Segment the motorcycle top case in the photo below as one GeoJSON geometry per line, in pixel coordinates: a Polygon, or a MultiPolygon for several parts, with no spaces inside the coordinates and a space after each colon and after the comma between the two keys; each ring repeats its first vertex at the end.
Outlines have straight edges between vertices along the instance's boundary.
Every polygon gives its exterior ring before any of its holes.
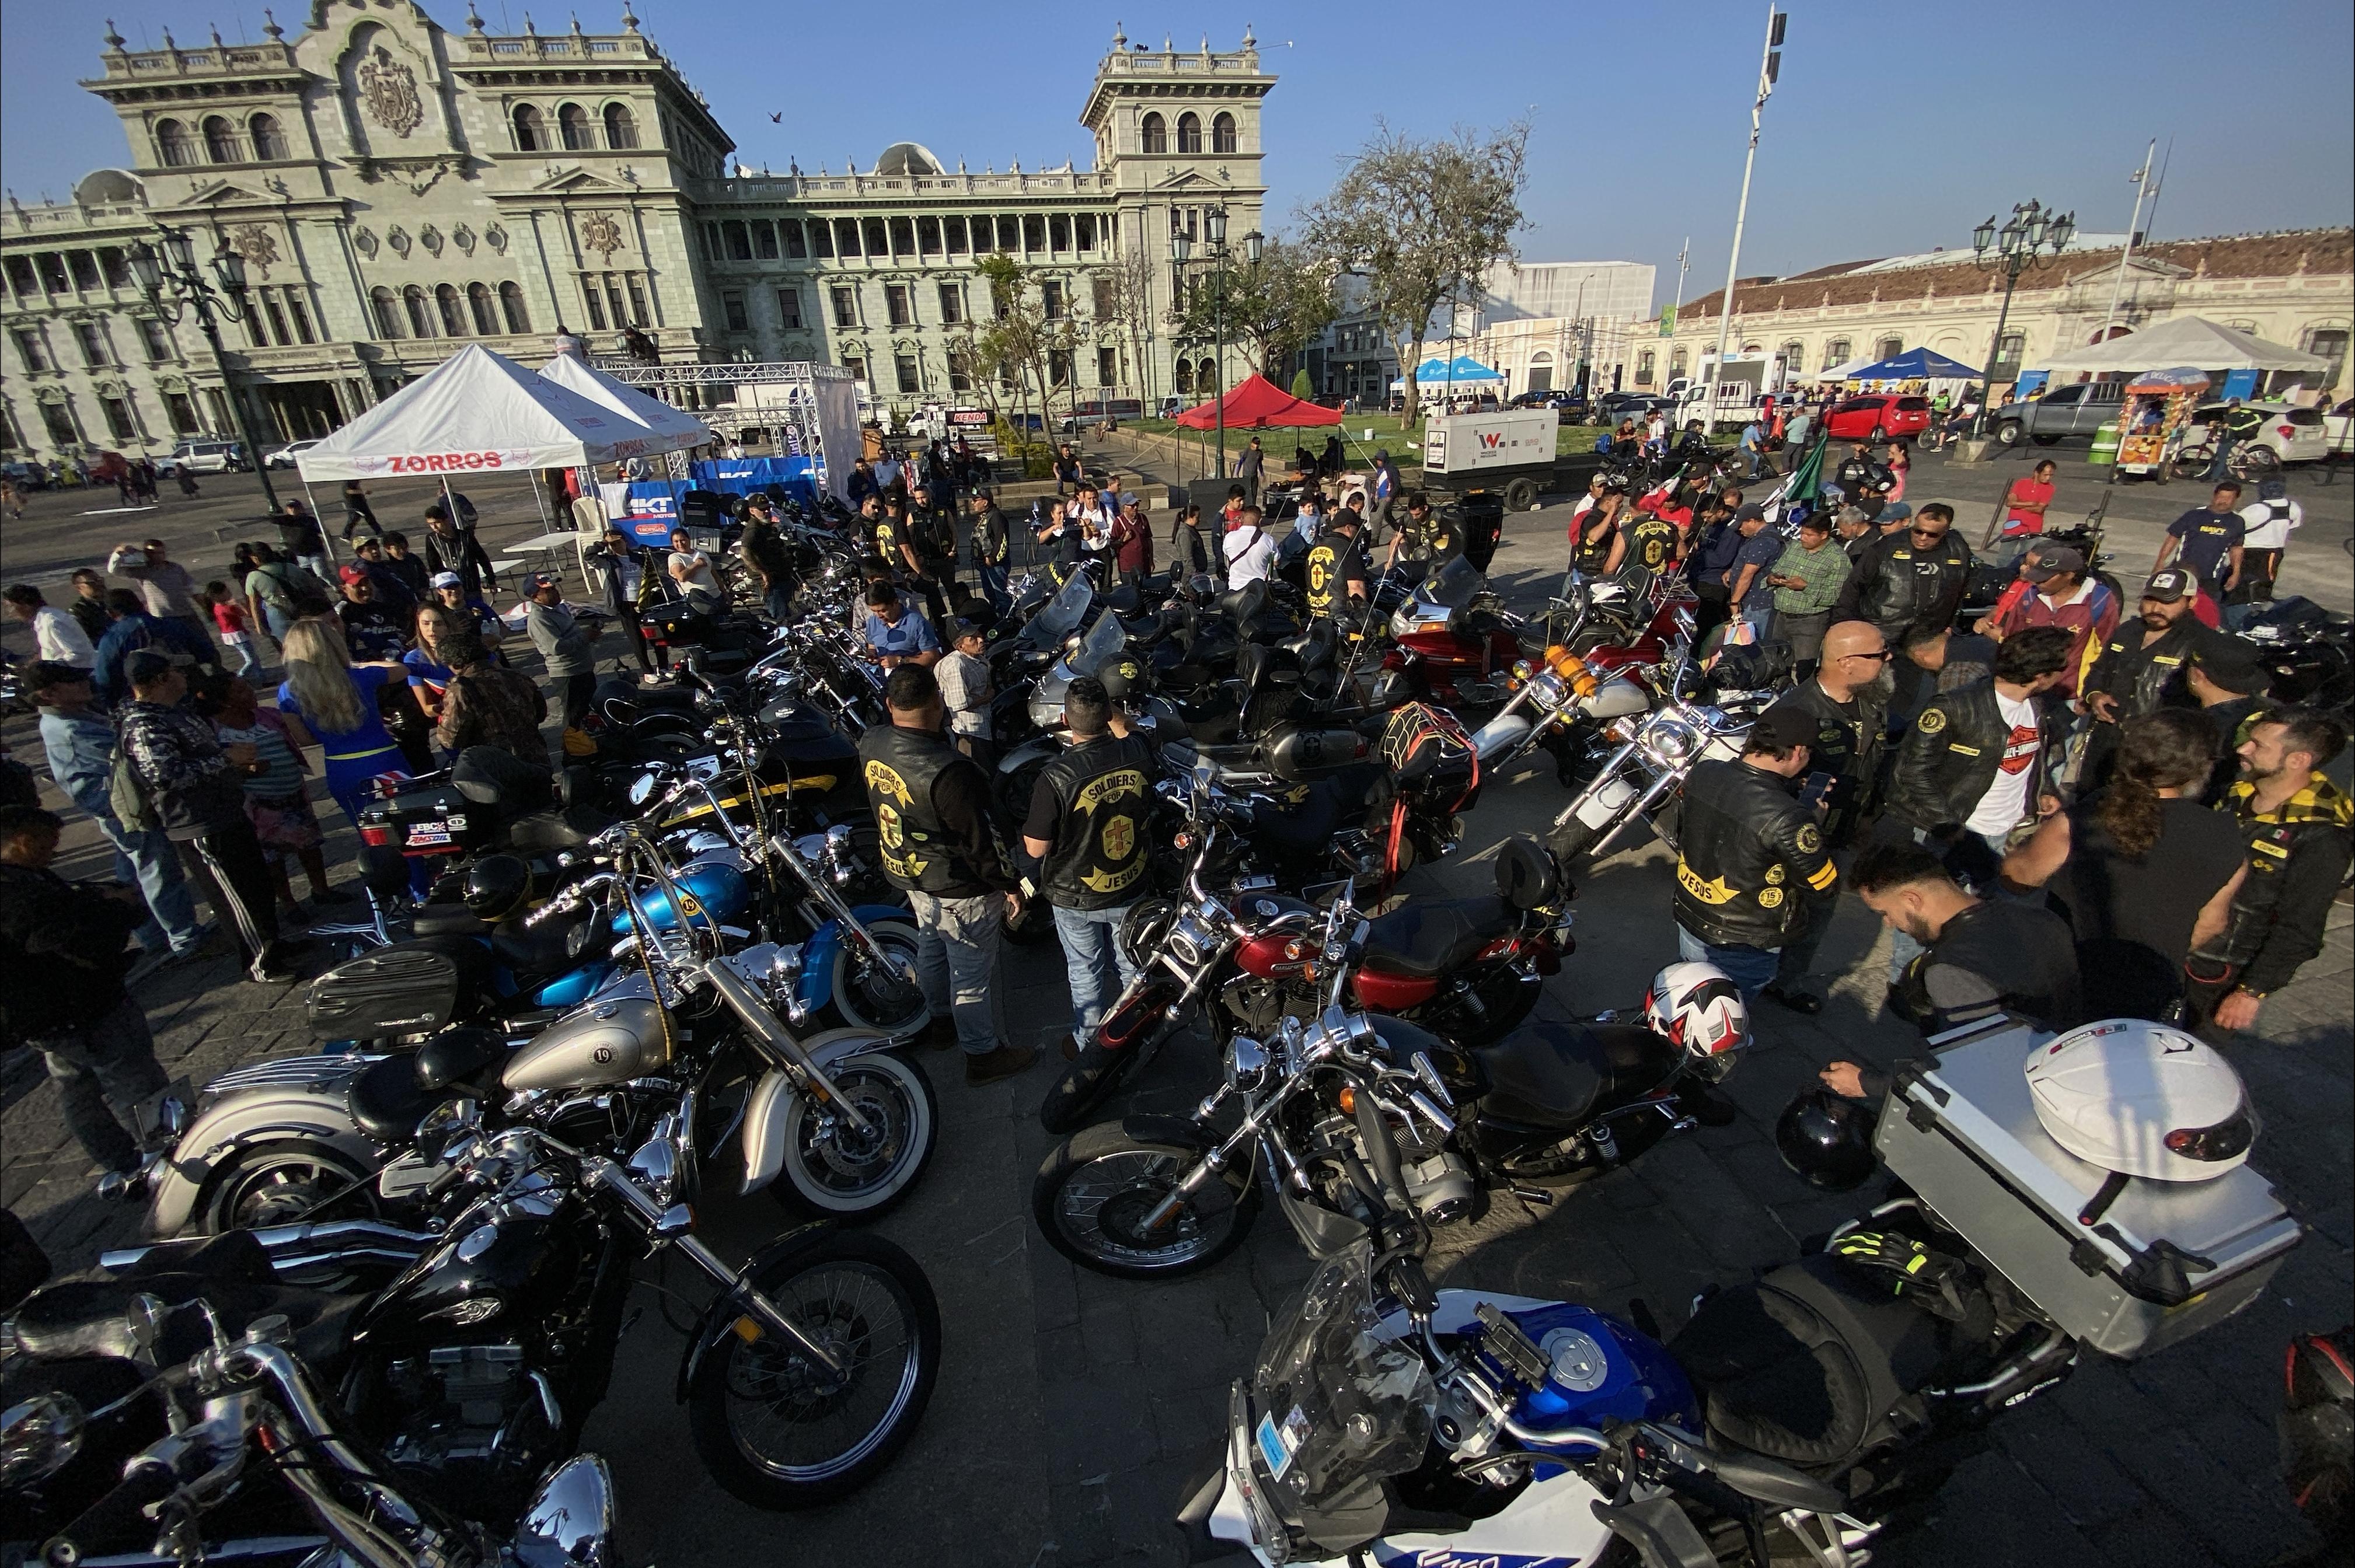
{"type": "Polygon", "coordinates": [[[358,820],[363,843],[396,848],[408,855],[451,855],[487,844],[496,819],[496,810],[472,803],[454,784],[443,783],[409,789],[363,806],[358,820]]]}
{"type": "Polygon", "coordinates": [[[1876,1132],[1876,1148],[1891,1171],[2062,1330],[2086,1346],[2124,1360],[2147,1356],[2233,1315],[2255,1298],[2303,1233],[2265,1179],[2243,1164],[2211,1180],[2183,1183],[2131,1178],[2105,1210],[2094,1203],[2111,1173],[2069,1154],[2046,1134],[2035,1112],[2023,1071],[2028,1056],[2055,1037],[2016,1019],[1999,1017],[1934,1038],[1934,1058],[1901,1066],[1876,1132]]]}
{"type": "Polygon", "coordinates": [[[1469,805],[1478,788],[1480,759],[1473,739],[1463,724],[1445,709],[1422,703],[1410,703],[1390,715],[1378,748],[1394,777],[1403,784],[1417,785],[1436,800],[1453,797],[1447,810],[1461,810],[1469,805]]]}

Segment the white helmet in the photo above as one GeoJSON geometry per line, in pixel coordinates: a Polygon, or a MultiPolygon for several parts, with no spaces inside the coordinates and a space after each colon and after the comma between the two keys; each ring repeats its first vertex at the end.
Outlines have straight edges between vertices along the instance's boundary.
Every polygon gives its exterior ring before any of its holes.
{"type": "Polygon", "coordinates": [[[1736,986],[1720,967],[1704,962],[1677,962],[1657,972],[1643,1004],[1647,1027],[1697,1059],[1724,1058],[1750,1042],[1748,1012],[1736,986]]]}
{"type": "Polygon", "coordinates": [[[2091,1024],[2056,1038],[2030,1055],[2024,1072],[2040,1123],[2060,1147],[2097,1168],[2131,1176],[2177,1181],[2211,1180],[2243,1163],[2260,1126],[2241,1081],[2229,1061],[2203,1041],[2176,1029],[2138,1019],[2122,1019],[2091,1024]]]}

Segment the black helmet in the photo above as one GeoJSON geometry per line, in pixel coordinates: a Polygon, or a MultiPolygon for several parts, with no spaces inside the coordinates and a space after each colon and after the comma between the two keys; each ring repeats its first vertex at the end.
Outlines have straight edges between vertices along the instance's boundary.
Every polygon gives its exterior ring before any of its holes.
{"type": "Polygon", "coordinates": [[[1144,665],[1135,655],[1121,651],[1103,660],[1095,672],[1096,677],[1103,687],[1107,697],[1116,702],[1124,700],[1133,695],[1141,694],[1145,680],[1144,665]]]}
{"type": "Polygon", "coordinates": [[[1774,1128],[1777,1149],[1786,1166],[1817,1189],[1837,1192],[1854,1189],[1870,1177],[1877,1162],[1872,1145],[1873,1116],[1868,1104],[1838,1095],[1827,1089],[1816,1089],[1796,1094],[1781,1115],[1774,1128]]]}
{"type": "Polygon", "coordinates": [[[1132,965],[1141,968],[1155,960],[1178,912],[1175,901],[1166,896],[1149,895],[1133,903],[1122,923],[1117,938],[1121,950],[1132,965]]]}
{"type": "Polygon", "coordinates": [[[530,900],[532,880],[529,869],[523,859],[511,854],[494,854],[483,858],[467,870],[463,895],[465,905],[483,922],[495,924],[519,913],[530,900]]]}

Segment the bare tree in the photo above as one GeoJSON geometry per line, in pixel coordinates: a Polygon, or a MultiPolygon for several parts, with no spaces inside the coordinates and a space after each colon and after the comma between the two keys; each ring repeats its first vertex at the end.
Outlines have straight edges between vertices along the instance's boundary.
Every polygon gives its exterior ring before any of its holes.
{"type": "Polygon", "coordinates": [[[1369,303],[1396,353],[1405,382],[1405,420],[1411,427],[1420,412],[1415,371],[1435,313],[1469,294],[1491,266],[1518,257],[1513,237],[1524,220],[1518,200],[1526,180],[1527,121],[1516,121],[1487,135],[1461,128],[1445,139],[1420,142],[1378,122],[1375,136],[1350,160],[1332,191],[1300,212],[1305,245],[1329,266],[1362,276],[1369,303]]]}
{"type": "Polygon", "coordinates": [[[1140,251],[1131,250],[1092,274],[1094,315],[1099,327],[1112,326],[1126,346],[1140,400],[1149,405],[1152,392],[1147,384],[1145,336],[1151,319],[1151,261],[1140,251]]]}
{"type": "Polygon", "coordinates": [[[1216,274],[1207,277],[1171,317],[1172,332],[1179,338],[1209,342],[1220,333],[1242,345],[1251,368],[1265,377],[1317,337],[1337,315],[1333,268],[1326,259],[1295,242],[1275,240],[1265,242],[1259,263],[1232,268],[1227,272],[1223,305],[1218,301],[1216,274]]]}

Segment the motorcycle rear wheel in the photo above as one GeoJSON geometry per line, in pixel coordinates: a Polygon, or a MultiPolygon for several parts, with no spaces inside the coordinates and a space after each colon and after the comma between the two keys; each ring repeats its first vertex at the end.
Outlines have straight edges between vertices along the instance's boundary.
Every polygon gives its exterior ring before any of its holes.
{"type": "Polygon", "coordinates": [[[1087,1128],[1051,1151],[1033,1184],[1033,1218],[1049,1243],[1071,1261],[1098,1273],[1128,1279],[1165,1278],[1200,1271],[1220,1261],[1240,1244],[1260,1209],[1260,1196],[1249,1166],[1222,1177],[1220,1188],[1197,1196],[1167,1228],[1167,1241],[1145,1236],[1140,1225],[1199,1156],[1192,1147],[1131,1137],[1116,1122],[1087,1128]]]}
{"type": "Polygon", "coordinates": [[[795,1094],[788,1120],[782,1171],[769,1189],[778,1201],[796,1210],[857,1224],[877,1217],[904,1199],[928,1164],[937,1141],[937,1101],[928,1077],[918,1063],[879,1051],[844,1061],[827,1072],[836,1086],[875,1128],[867,1136],[843,1122],[826,1129],[821,1109],[807,1095],[795,1094]]]}
{"type": "Polygon", "coordinates": [[[333,1200],[340,1217],[368,1217],[377,1212],[373,1195],[363,1189],[370,1173],[336,1151],[319,1143],[288,1139],[261,1144],[242,1151],[211,1180],[198,1208],[197,1232],[215,1236],[231,1230],[293,1221],[298,1218],[321,1218],[320,1206],[333,1200]]]}
{"type": "Polygon", "coordinates": [[[840,1380],[786,1347],[773,1334],[730,1332],[707,1356],[687,1392],[688,1419],[697,1452],[714,1478],[734,1497],[755,1507],[775,1510],[805,1509],[835,1500],[861,1487],[892,1459],[911,1437],[932,1392],[941,1358],[942,1331],[938,1304],[924,1272],[904,1250],[877,1236],[845,1233],[832,1236],[753,1273],[750,1282],[846,1364],[840,1380]]]}

